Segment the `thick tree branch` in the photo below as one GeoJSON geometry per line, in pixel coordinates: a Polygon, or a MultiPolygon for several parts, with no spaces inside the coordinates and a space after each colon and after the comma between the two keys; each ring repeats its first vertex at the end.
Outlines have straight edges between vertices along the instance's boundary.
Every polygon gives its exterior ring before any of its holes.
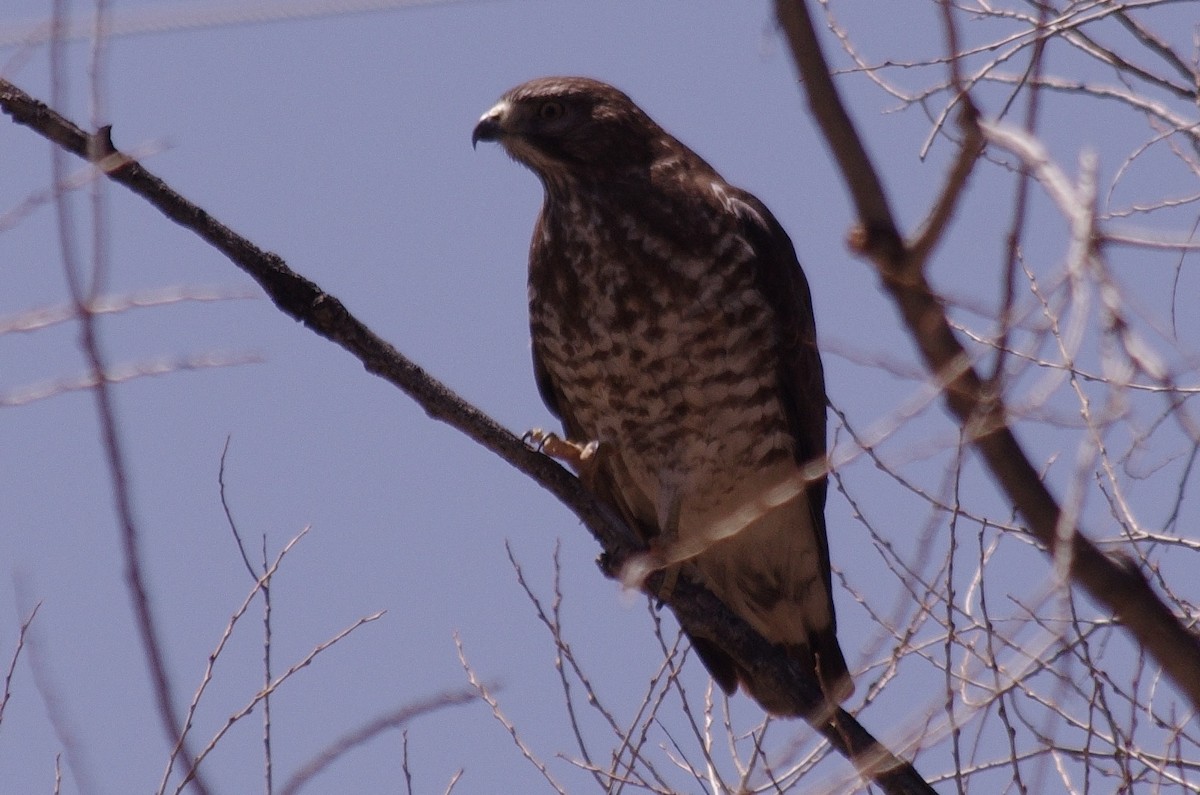
{"type": "MultiPolygon", "coordinates": [[[[621,562],[642,549],[641,541],[612,512],[592,498],[575,476],[548,457],[530,449],[517,437],[443,385],[356,319],[339,300],[288,267],[280,256],[261,249],[182,196],[134,160],[113,147],[107,128],[91,135],[7,81],[0,79],[0,108],[11,117],[66,150],[95,163],[108,177],[139,195],[172,220],[200,236],[251,276],[282,311],[353,354],[368,370],[403,390],[432,417],[456,428],[537,482],[577,514],[603,547],[606,574],[619,569],[621,562]]],[[[771,677],[779,684],[772,688],[795,693],[794,713],[803,717],[887,793],[906,795],[934,792],[912,766],[891,754],[852,716],[839,708],[829,715],[823,695],[810,672],[801,670],[782,649],[767,642],[702,586],[681,575],[664,600],[690,635],[711,639],[758,678],[771,677]]],[[[647,592],[657,594],[662,578],[661,572],[648,579],[647,592]]]]}
{"type": "Polygon", "coordinates": [[[905,242],[896,228],[877,172],[835,89],[804,0],[776,0],[776,11],[818,124],[838,161],[853,197],[864,232],[859,249],[874,261],[883,284],[897,306],[929,370],[944,384],[945,400],[998,485],[1026,521],[1029,531],[1044,545],[1055,562],[1065,561],[1071,579],[1114,615],[1157,662],[1196,709],[1200,712],[1200,639],[1175,616],[1131,562],[1104,554],[1075,528],[1065,522],[1059,506],[1009,427],[1004,402],[987,388],[952,329],[940,299],[926,279],[921,255],[932,248],[932,242],[924,239],[918,248],[905,242]]]}
{"type": "Polygon", "coordinates": [[[805,87],[805,94],[810,109],[825,136],[858,210],[861,228],[857,234],[862,236],[861,247],[865,250],[900,250],[903,244],[878,173],[873,167],[861,138],[854,133],[854,126],[832,80],[805,5],[798,0],[776,0],[777,17],[805,87]],[[848,135],[831,133],[847,131],[848,135]]]}

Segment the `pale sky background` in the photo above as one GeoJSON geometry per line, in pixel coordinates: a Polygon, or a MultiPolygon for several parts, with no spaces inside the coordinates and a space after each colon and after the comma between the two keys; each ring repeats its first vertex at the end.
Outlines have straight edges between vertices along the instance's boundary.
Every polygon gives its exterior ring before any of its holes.
{"type": "MultiPolygon", "coordinates": [[[[614,83],[733,182],[758,194],[791,233],[813,289],[831,399],[862,429],[885,427],[921,386],[878,367],[915,368],[910,342],[869,268],[843,246],[852,215],[773,25],[770,3],[501,1],[429,3],[379,12],[116,37],[107,43],[104,98],[115,141],[186,196],[341,299],[353,313],[448,385],[516,432],[552,423],[532,384],[525,302],[525,255],[541,187],[496,146],[469,146],[474,121],[510,86],[541,74],[587,74],[614,83]]],[[[222,447],[231,439],[225,477],[231,509],[254,550],[264,533],[272,556],[304,526],[312,526],[273,581],[275,670],[280,671],[357,618],[387,609],[284,686],[273,702],[276,784],[335,738],[386,710],[465,684],[453,632],[523,735],[573,792],[595,785],[555,753],[572,753],[549,637],[518,585],[503,548],[507,539],[535,588],[548,599],[554,546],[561,542],[567,632],[605,699],[629,713],[661,659],[642,600],[624,594],[595,569],[596,543],[553,498],[365,371],[349,355],[290,320],[262,298],[142,308],[101,318],[103,349],[113,366],[206,354],[261,357],[261,363],[136,379],[114,389],[150,584],[178,702],[185,706],[228,619],[252,586],[223,517],[216,480],[222,447]]],[[[51,792],[55,754],[64,749],[47,714],[70,733],[63,792],[153,792],[167,755],[133,622],[92,397],[82,390],[0,410],[0,665],[8,665],[21,617],[42,602],[0,730],[0,793],[51,792]]],[[[107,189],[111,295],[185,286],[259,295],[252,283],[220,255],[119,187],[107,189]]],[[[438,793],[461,767],[460,794],[545,789],[483,704],[474,702],[413,722],[408,753],[417,791],[438,793]]],[[[853,74],[840,82],[909,230],[935,195],[950,148],[940,140],[920,159],[930,120],[853,74]]],[[[982,178],[933,271],[940,288],[995,308],[998,242],[1008,224],[1008,199],[981,199],[988,185],[1011,188],[1012,176],[994,167],[982,178]]],[[[0,319],[67,301],[52,206],[43,203],[0,234],[0,319]]],[[[913,60],[939,46],[934,3],[853,1],[833,5],[871,60],[913,60]]],[[[1147,130],[1099,104],[1061,102],[1048,110],[1047,141],[1072,175],[1082,149],[1097,149],[1105,185],[1147,130]]],[[[71,323],[0,338],[0,397],[87,372],[71,323]]],[[[945,524],[861,458],[843,472],[866,513],[905,556],[923,561],[919,540],[945,524]]],[[[203,744],[260,687],[260,614],[254,607],[236,631],[199,715],[194,741],[203,744]]],[[[854,587],[890,611],[908,597],[886,568],[845,498],[832,490],[828,512],[833,559],[854,587]]],[[[49,186],[49,143],[0,119],[0,215],[49,186]]],[[[304,792],[399,792],[400,736],[392,731],[339,762],[304,792]]],[[[11,45],[14,36],[50,11],[40,0],[6,0],[0,18],[0,75],[48,100],[48,50],[11,45]]],[[[888,448],[913,478],[938,491],[953,431],[938,405],[896,433],[888,448]]],[[[861,718],[883,737],[940,705],[940,673],[913,666],[861,718]]],[[[219,793],[262,791],[258,714],[238,725],[205,766],[219,793]]],[[[839,585],[840,636],[852,669],[887,655],[874,621],[839,585]]],[[[1147,255],[1121,277],[1137,285],[1147,317],[1165,318],[1174,259],[1147,255]]],[[[1014,541],[992,565],[1009,565],[1012,593],[1041,594],[1049,566],[1042,554],[1014,541]]],[[[1063,223],[1035,191],[1035,217],[1046,226],[1029,255],[1055,263],[1064,254],[1063,223]]],[[[69,47],[69,116],[88,121],[87,44],[69,47]]],[[[1122,207],[1165,180],[1151,157],[1133,167],[1110,200],[1122,207]]],[[[1179,477],[1138,485],[1148,524],[1160,523],[1179,477]]],[[[980,513],[1009,514],[974,466],[963,488],[980,513]]],[[[1182,272],[1180,339],[1195,341],[1196,271],[1182,272]]],[[[1164,31],[1187,42],[1198,6],[1180,3],[1158,16],[1164,31]]],[[[1049,436],[1025,437],[1040,465],[1060,453],[1065,478],[1075,450],[1049,436]]],[[[217,8],[214,3],[117,3],[120,12],[155,11],[217,8]]],[[[940,751],[916,760],[929,777],[952,769],[940,751]]],[[[74,201],[81,245],[88,241],[87,201],[74,201]]],[[[798,722],[774,729],[778,743],[809,734],[798,722]]],[[[1181,526],[1195,526],[1196,504],[1184,501],[1181,526]]],[[[693,660],[689,674],[699,690],[707,678],[693,660]]],[[[1106,507],[1087,505],[1103,526],[1106,507]]]]}

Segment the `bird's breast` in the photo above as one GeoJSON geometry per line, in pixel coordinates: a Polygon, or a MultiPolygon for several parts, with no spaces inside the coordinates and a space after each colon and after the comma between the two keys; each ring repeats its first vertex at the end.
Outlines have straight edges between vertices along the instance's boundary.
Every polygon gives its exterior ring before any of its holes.
{"type": "Polygon", "coordinates": [[[653,502],[667,481],[717,500],[746,476],[792,455],[792,444],[781,399],[774,333],[775,316],[755,285],[751,263],[732,245],[724,246],[727,256],[715,258],[670,257],[668,243],[652,240],[626,257],[586,250],[571,266],[562,261],[546,279],[530,279],[531,330],[544,368],[565,400],[564,409],[589,437],[615,448],[647,497],[653,502]]]}

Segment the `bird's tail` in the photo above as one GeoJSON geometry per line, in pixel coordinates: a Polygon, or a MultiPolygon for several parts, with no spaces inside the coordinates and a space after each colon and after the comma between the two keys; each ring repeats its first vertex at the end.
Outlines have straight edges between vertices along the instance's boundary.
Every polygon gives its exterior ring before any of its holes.
{"type": "MultiPolygon", "coordinates": [[[[812,672],[828,704],[839,704],[853,693],[853,684],[836,635],[836,623],[822,528],[817,528],[805,494],[768,512],[736,534],[718,541],[691,560],[708,587],[735,613],[752,625],[765,639],[787,650],[804,672],[812,672]]],[[[797,693],[780,693],[766,676],[756,675],[753,666],[738,664],[708,639],[693,638],[693,646],[715,679],[729,693],[739,684],[768,711],[777,714],[797,714],[797,693]]]]}
{"type": "MultiPolygon", "coordinates": [[[[740,686],[769,713],[776,715],[801,715],[806,711],[799,707],[809,701],[796,692],[780,688],[774,677],[766,677],[738,664],[721,648],[707,639],[691,637],[692,647],[718,685],[728,694],[733,694],[740,686]]],[[[803,671],[813,671],[827,706],[835,706],[843,702],[854,693],[854,685],[836,637],[831,633],[824,633],[812,647],[805,645],[793,645],[785,648],[803,671]]]]}

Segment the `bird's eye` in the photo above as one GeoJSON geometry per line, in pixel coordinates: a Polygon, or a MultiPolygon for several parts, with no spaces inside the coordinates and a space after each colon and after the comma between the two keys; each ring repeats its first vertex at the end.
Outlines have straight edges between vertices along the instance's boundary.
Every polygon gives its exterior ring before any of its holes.
{"type": "Polygon", "coordinates": [[[547,121],[553,121],[562,117],[565,113],[565,109],[562,103],[555,101],[546,101],[540,107],[538,112],[541,119],[547,121]]]}

